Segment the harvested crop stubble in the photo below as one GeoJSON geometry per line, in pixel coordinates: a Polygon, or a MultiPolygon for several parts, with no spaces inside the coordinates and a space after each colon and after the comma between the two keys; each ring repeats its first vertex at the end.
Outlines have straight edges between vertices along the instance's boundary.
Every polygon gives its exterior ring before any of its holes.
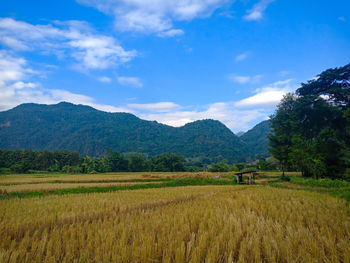
{"type": "Polygon", "coordinates": [[[24,184],[14,185],[2,186],[0,185],[0,193],[2,192],[1,191],[5,191],[9,193],[12,192],[23,192],[38,191],[42,191],[44,192],[50,190],[63,189],[70,188],[87,187],[100,186],[98,187],[119,186],[129,186],[131,185],[151,183],[152,182],[127,182],[123,183],[113,182],[102,182],[100,183],[54,183],[32,184],[24,184]]]}
{"type": "Polygon", "coordinates": [[[350,211],[343,200],[316,193],[257,186],[201,186],[139,190],[113,193],[66,196],[51,196],[43,198],[0,200],[0,262],[350,262],[350,211]]]}
{"type": "MultiPolygon", "coordinates": [[[[16,174],[4,175],[0,176],[0,185],[23,184],[34,183],[51,183],[56,181],[61,183],[88,182],[106,182],[110,181],[117,182],[115,181],[138,180],[143,180],[142,173],[130,173],[114,173],[92,174],[67,174],[61,173],[53,174],[55,173],[41,174],[16,174]]],[[[162,176],[165,177],[166,175],[162,176]]]]}

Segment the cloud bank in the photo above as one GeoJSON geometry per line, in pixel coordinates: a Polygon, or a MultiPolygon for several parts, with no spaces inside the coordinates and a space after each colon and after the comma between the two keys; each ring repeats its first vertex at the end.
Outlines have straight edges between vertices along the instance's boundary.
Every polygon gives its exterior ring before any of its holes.
{"type": "Polygon", "coordinates": [[[61,22],[57,21],[53,24],[41,25],[33,25],[22,21],[18,21],[11,18],[0,18],[0,43],[5,46],[14,51],[38,51],[44,55],[54,55],[61,59],[68,57],[75,61],[74,67],[81,70],[105,69],[110,67],[114,67],[132,60],[138,53],[134,50],[127,51],[115,41],[117,40],[112,37],[96,33],[86,22],[78,21],[71,21],[61,22]]]}
{"type": "Polygon", "coordinates": [[[179,0],[175,1],[171,0],[77,0],[78,3],[96,8],[100,11],[114,17],[115,25],[116,28],[121,31],[128,31],[144,33],[154,33],[164,37],[171,37],[183,34],[183,30],[174,28],[174,21],[189,21],[198,18],[208,17],[217,9],[225,5],[234,2],[231,0],[179,0]]]}

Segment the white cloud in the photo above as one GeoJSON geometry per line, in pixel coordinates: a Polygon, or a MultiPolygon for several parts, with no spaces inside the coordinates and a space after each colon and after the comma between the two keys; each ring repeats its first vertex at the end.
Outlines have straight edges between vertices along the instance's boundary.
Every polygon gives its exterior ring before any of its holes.
{"type": "Polygon", "coordinates": [[[274,2],[274,0],[260,0],[259,2],[254,5],[252,9],[248,10],[246,15],[243,18],[246,20],[250,21],[254,21],[262,19],[263,15],[263,13],[266,9],[270,3],[274,2]]]}
{"type": "Polygon", "coordinates": [[[173,32],[167,36],[173,36],[178,35],[180,31],[175,32],[173,28],[173,21],[189,21],[196,18],[207,17],[211,15],[216,9],[224,5],[232,2],[232,0],[157,0],[77,0],[79,3],[97,8],[100,11],[110,15],[114,16],[116,28],[121,31],[130,31],[146,33],[166,34],[166,32],[173,32]]]}
{"type": "Polygon", "coordinates": [[[134,58],[137,54],[135,50],[127,51],[117,43],[113,37],[97,34],[87,23],[79,21],[55,22],[55,24],[41,25],[34,25],[24,22],[15,20],[11,18],[0,18],[0,43],[14,50],[32,50],[39,51],[43,54],[53,54],[62,59],[68,56],[74,58],[76,62],[74,67],[81,70],[94,69],[104,69],[118,65],[129,61],[134,58]]]}
{"type": "Polygon", "coordinates": [[[108,77],[104,76],[100,77],[99,76],[98,81],[99,81],[103,83],[111,83],[112,81],[112,79],[108,77]]]}
{"type": "Polygon", "coordinates": [[[339,18],[338,16],[338,20],[344,22],[346,21],[345,17],[340,16],[339,18]]]}
{"type": "Polygon", "coordinates": [[[129,104],[127,105],[128,107],[133,109],[150,111],[161,112],[167,112],[181,108],[180,107],[179,105],[172,102],[157,102],[159,103],[143,104],[129,104]]]}
{"type": "Polygon", "coordinates": [[[243,52],[245,53],[238,54],[235,59],[236,62],[240,62],[246,60],[250,53],[251,52],[243,52]]]}
{"type": "Polygon", "coordinates": [[[0,43],[5,44],[3,45],[8,46],[12,48],[13,49],[21,51],[23,50],[27,50],[30,48],[23,43],[15,38],[9,36],[3,35],[5,36],[0,35],[0,43]]]}
{"type": "Polygon", "coordinates": [[[157,35],[160,37],[170,37],[179,36],[184,34],[184,31],[180,29],[172,29],[167,31],[161,32],[157,35]]]}
{"type": "Polygon", "coordinates": [[[135,77],[128,77],[122,76],[117,78],[118,82],[122,85],[135,87],[137,88],[141,88],[143,87],[143,83],[142,82],[139,78],[135,77]]]}
{"type": "Polygon", "coordinates": [[[263,76],[264,75],[247,76],[238,75],[234,74],[230,74],[228,77],[229,80],[236,83],[242,84],[246,84],[250,83],[251,84],[255,84],[259,82],[263,76]]]}
{"type": "Polygon", "coordinates": [[[287,79],[289,80],[275,82],[269,85],[256,90],[256,94],[252,96],[239,101],[235,103],[235,107],[255,107],[274,108],[280,101],[286,93],[290,92],[295,88],[291,84],[292,79],[287,79]]]}

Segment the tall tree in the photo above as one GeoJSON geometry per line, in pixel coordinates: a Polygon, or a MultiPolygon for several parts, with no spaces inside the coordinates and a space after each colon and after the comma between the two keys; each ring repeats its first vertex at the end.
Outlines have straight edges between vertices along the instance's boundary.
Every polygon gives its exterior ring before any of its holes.
{"type": "Polygon", "coordinates": [[[301,170],[303,176],[328,176],[333,178],[342,176],[346,167],[345,158],[348,146],[346,145],[349,140],[348,132],[349,130],[349,123],[346,118],[349,110],[349,87],[350,65],[341,68],[328,70],[322,73],[315,79],[310,81],[297,90],[296,95],[292,94],[287,94],[279,105],[275,114],[271,120],[272,133],[269,137],[271,146],[270,151],[274,157],[280,161],[282,168],[286,165],[294,164],[301,170]]]}
{"type": "Polygon", "coordinates": [[[271,118],[271,132],[268,137],[269,137],[269,143],[270,147],[269,150],[274,157],[278,160],[282,169],[283,175],[284,175],[285,170],[290,164],[289,160],[292,146],[292,136],[294,128],[296,124],[293,117],[294,113],[294,107],[297,97],[292,94],[287,94],[282,100],[278,107],[276,112],[271,118]]]}

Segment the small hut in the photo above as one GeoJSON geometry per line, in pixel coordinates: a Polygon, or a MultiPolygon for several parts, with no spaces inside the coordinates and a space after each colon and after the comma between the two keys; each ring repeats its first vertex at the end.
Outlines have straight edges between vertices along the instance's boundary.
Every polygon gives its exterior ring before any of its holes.
{"type": "Polygon", "coordinates": [[[255,171],[244,171],[246,172],[241,172],[235,173],[235,176],[238,184],[254,184],[255,182],[256,176],[259,174],[255,171]],[[248,181],[246,182],[245,183],[243,175],[248,175],[248,181]]]}

